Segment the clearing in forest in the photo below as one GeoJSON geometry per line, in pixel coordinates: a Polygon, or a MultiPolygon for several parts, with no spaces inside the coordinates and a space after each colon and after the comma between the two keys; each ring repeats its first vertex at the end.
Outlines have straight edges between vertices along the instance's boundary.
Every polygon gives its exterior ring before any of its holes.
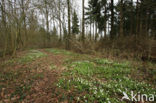
{"type": "Polygon", "coordinates": [[[124,91],[129,97],[131,92],[150,95],[151,94],[155,94],[156,92],[155,86],[156,82],[156,76],[153,74],[156,74],[155,64],[149,63],[147,64],[149,69],[145,71],[143,66],[138,66],[132,65],[131,61],[118,62],[114,60],[110,60],[105,58],[100,58],[93,56],[83,54],[79,54],[63,50],[57,49],[41,49],[37,50],[30,50],[18,53],[18,57],[7,60],[1,60],[0,65],[0,103],[35,103],[71,103],[75,102],[86,103],[126,103],[126,100],[121,101],[124,91]]]}

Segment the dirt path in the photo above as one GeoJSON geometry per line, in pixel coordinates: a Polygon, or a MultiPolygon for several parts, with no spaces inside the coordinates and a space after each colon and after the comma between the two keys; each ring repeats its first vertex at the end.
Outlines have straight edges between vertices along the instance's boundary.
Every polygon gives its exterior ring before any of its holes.
{"type": "MultiPolygon", "coordinates": [[[[46,51],[47,50],[38,50],[45,54],[48,55],[43,57],[35,59],[35,60],[27,64],[18,64],[5,66],[4,69],[5,70],[3,74],[6,75],[6,78],[7,78],[6,72],[7,74],[10,70],[12,72],[9,72],[14,74],[11,74],[11,78],[15,76],[16,76],[17,72],[21,74],[22,75],[18,75],[15,79],[14,78],[15,82],[11,82],[7,79],[6,80],[5,84],[9,84],[9,86],[10,87],[4,86],[2,92],[0,87],[0,103],[12,103],[16,101],[18,103],[57,103],[57,99],[51,97],[54,95],[54,92],[56,88],[56,85],[55,85],[57,82],[59,77],[64,69],[63,65],[62,65],[64,60],[64,56],[60,55],[55,55],[46,51]],[[12,94],[13,93],[17,91],[16,88],[19,87],[21,88],[21,85],[25,85],[23,84],[27,84],[31,86],[30,90],[28,91],[23,91],[24,86],[22,86],[22,89],[18,90],[18,94],[13,97],[10,98],[12,99],[9,99],[12,94]],[[26,97],[20,101],[19,100],[20,96],[24,94],[26,94],[26,97]],[[33,81],[32,84],[29,84],[29,81],[33,81]],[[6,92],[7,90],[7,94],[6,92]],[[31,80],[28,80],[29,79],[31,80]],[[19,93],[20,92],[22,93],[19,93]]],[[[0,86],[4,83],[0,81],[0,86]]]]}
{"type": "Polygon", "coordinates": [[[39,50],[42,52],[48,55],[48,56],[41,58],[32,63],[31,66],[36,66],[36,68],[37,68],[35,72],[39,73],[43,73],[44,77],[41,79],[36,81],[33,85],[31,91],[33,93],[29,93],[32,95],[27,96],[25,100],[24,101],[24,102],[35,103],[52,103],[56,102],[55,98],[51,98],[52,94],[53,95],[55,87],[55,84],[58,79],[59,76],[63,70],[64,67],[62,65],[64,57],[59,55],[60,56],[54,55],[51,53],[49,53],[44,50],[39,50]],[[51,65],[55,65],[57,67],[53,69],[51,69],[51,65]]]}

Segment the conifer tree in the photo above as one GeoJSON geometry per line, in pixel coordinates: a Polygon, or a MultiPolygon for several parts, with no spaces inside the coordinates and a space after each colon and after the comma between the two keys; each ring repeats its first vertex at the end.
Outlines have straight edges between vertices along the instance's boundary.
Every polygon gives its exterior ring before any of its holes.
{"type": "Polygon", "coordinates": [[[78,34],[79,32],[79,27],[78,22],[79,24],[78,17],[75,11],[74,12],[73,14],[72,25],[73,23],[72,28],[72,33],[74,34],[78,34]]]}

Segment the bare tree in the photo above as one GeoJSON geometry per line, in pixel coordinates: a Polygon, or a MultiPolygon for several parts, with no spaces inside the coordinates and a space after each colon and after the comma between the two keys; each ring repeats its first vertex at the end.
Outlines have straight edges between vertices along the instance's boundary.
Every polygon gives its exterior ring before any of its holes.
{"type": "Polygon", "coordinates": [[[68,10],[68,34],[66,42],[66,49],[70,49],[70,42],[71,32],[71,28],[70,21],[71,23],[70,18],[70,0],[67,0],[68,10]]]}
{"type": "Polygon", "coordinates": [[[62,25],[61,20],[61,1],[59,0],[59,21],[60,33],[60,41],[62,41],[62,26],[61,23],[62,25]]]}
{"type": "Polygon", "coordinates": [[[2,15],[2,29],[4,30],[3,33],[4,34],[6,35],[3,35],[5,40],[4,42],[5,42],[3,54],[3,56],[4,58],[7,50],[8,41],[7,38],[8,36],[7,31],[6,18],[6,12],[5,8],[6,10],[5,6],[5,2],[6,1],[2,0],[2,2],[0,2],[2,15]],[[5,38],[5,36],[6,36],[6,37],[5,38]]]}

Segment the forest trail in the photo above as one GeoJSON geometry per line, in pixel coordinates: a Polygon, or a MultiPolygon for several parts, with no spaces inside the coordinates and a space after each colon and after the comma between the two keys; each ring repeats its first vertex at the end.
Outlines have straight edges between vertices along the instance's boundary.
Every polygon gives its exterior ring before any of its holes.
{"type": "Polygon", "coordinates": [[[0,103],[148,103],[152,101],[151,103],[156,103],[156,24],[156,0],[0,0],[0,103]],[[129,98],[122,99],[124,95],[129,98]],[[133,94],[137,97],[133,100],[133,94]]]}
{"type": "Polygon", "coordinates": [[[17,57],[11,59],[7,59],[0,62],[0,103],[14,103],[12,102],[21,103],[73,103],[77,102],[84,103],[90,102],[91,103],[95,103],[99,102],[103,103],[128,103],[125,101],[121,101],[122,96],[125,91],[129,93],[133,90],[136,92],[140,92],[144,93],[152,94],[156,93],[156,89],[155,85],[156,81],[155,74],[156,70],[154,69],[156,66],[155,64],[150,64],[149,71],[145,73],[144,68],[134,66],[128,61],[121,61],[121,62],[109,59],[103,58],[97,58],[99,57],[83,54],[79,54],[64,50],[58,49],[48,48],[50,49],[28,50],[18,53],[17,57]],[[142,89],[136,89],[140,87],[142,89]]]}
{"type": "MultiPolygon", "coordinates": [[[[6,90],[8,89],[10,92],[11,93],[13,92],[11,89],[11,91],[7,88],[2,88],[1,94],[0,97],[0,103],[8,103],[22,99],[23,102],[21,103],[45,103],[55,101],[54,99],[51,99],[51,96],[53,92],[53,89],[56,87],[55,84],[64,68],[62,64],[63,62],[64,57],[60,55],[55,55],[44,50],[38,50],[38,52],[43,53],[47,55],[40,58],[36,57],[38,58],[34,60],[29,63],[23,63],[25,64],[21,63],[26,61],[23,60],[20,64],[16,63],[19,61],[14,60],[12,61],[15,61],[15,65],[9,65],[6,67],[9,71],[10,68],[12,72],[12,73],[19,72],[24,72],[21,74],[26,76],[24,77],[29,77],[30,81],[31,79],[35,79],[37,80],[33,80],[33,84],[29,84],[27,85],[31,85],[31,89],[28,91],[31,91],[27,94],[23,95],[24,97],[21,98],[20,95],[23,92],[26,92],[22,90],[17,91],[15,90],[14,92],[22,92],[20,93],[14,94],[18,96],[11,96],[12,94],[5,94],[6,90]],[[24,71],[19,70],[22,68],[34,68],[32,69],[27,71],[23,70],[24,71]],[[34,76],[30,75],[32,74],[36,76],[34,76]],[[13,70],[15,70],[16,68],[16,71],[12,71],[13,70]],[[12,98],[7,98],[10,97],[12,98]],[[24,73],[25,71],[25,75],[24,73]],[[25,96],[26,95],[28,96],[25,96]]],[[[15,78],[15,82],[16,80],[17,82],[20,77],[19,78],[15,78]]],[[[6,73],[5,69],[4,71],[3,70],[4,74],[6,73]]],[[[25,78],[23,78],[23,81],[25,81],[25,78]]],[[[24,58],[22,59],[26,59],[28,58],[24,58]]],[[[0,84],[1,85],[2,85],[1,81],[0,84]]],[[[10,86],[12,89],[11,85],[10,86]]],[[[21,87],[24,88],[26,87],[21,87]]],[[[28,82],[27,80],[26,82],[28,82]]],[[[15,83],[14,85],[16,85],[15,83]]],[[[1,87],[0,89],[1,91],[1,87]]]]}
{"type": "Polygon", "coordinates": [[[39,50],[42,52],[46,54],[47,56],[44,57],[37,60],[32,63],[32,66],[37,66],[38,71],[36,72],[40,72],[43,73],[44,77],[40,80],[36,81],[36,83],[34,83],[32,87],[33,87],[31,91],[33,91],[33,93],[31,93],[31,95],[25,98],[25,102],[38,103],[51,103],[55,101],[55,100],[53,97],[51,100],[51,96],[53,92],[54,88],[56,88],[56,86],[55,85],[58,80],[59,77],[63,69],[64,68],[62,64],[63,62],[63,56],[55,55],[51,54],[53,53],[48,53],[48,52],[44,50],[39,50]]]}

